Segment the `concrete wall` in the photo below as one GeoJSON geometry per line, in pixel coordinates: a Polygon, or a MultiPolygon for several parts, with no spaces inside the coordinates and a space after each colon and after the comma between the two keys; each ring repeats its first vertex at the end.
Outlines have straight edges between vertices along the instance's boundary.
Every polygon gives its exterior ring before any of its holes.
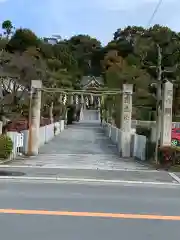
{"type": "MultiPolygon", "coordinates": [[[[10,159],[15,159],[18,155],[27,154],[28,150],[28,141],[29,131],[27,130],[25,130],[20,133],[14,132],[8,132],[7,135],[12,139],[13,143],[13,149],[10,159]]],[[[49,142],[50,141],[57,135],[64,130],[65,127],[64,120],[60,120],[59,122],[55,122],[55,123],[40,127],[39,134],[40,134],[39,139],[39,147],[43,146],[44,144],[49,142]],[[54,131],[54,126],[56,129],[55,133],[54,131]]]]}

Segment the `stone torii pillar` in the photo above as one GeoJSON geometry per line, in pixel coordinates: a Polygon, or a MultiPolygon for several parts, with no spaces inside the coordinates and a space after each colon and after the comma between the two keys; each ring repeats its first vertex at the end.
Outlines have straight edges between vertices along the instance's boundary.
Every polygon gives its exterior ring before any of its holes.
{"type": "Polygon", "coordinates": [[[33,156],[38,155],[39,145],[39,136],[40,120],[41,112],[40,114],[41,106],[41,95],[42,81],[40,80],[32,80],[31,83],[31,97],[30,101],[29,120],[29,126],[28,145],[28,154],[29,156],[33,156]]]}
{"type": "Polygon", "coordinates": [[[163,83],[163,88],[162,105],[161,123],[161,127],[160,144],[162,146],[171,146],[171,141],[172,123],[172,111],[173,93],[173,84],[168,81],[164,85],[163,83]]]}
{"type": "Polygon", "coordinates": [[[120,153],[122,157],[127,157],[127,158],[131,156],[131,127],[132,109],[132,101],[133,85],[131,84],[123,84],[121,103],[121,112],[120,127],[121,131],[120,138],[120,148],[119,146],[120,153]]]}

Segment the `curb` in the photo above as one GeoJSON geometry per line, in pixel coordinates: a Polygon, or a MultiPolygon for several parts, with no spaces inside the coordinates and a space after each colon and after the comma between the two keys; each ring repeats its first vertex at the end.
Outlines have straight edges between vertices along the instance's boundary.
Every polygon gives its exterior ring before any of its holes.
{"type": "Polygon", "coordinates": [[[155,185],[174,186],[180,186],[180,183],[166,182],[152,182],[136,181],[132,181],[118,180],[98,179],[93,179],[75,178],[69,178],[51,177],[35,177],[9,176],[0,176],[0,180],[20,180],[39,181],[52,181],[72,183],[76,182],[83,183],[100,183],[119,184],[132,184],[151,185],[155,185]]]}
{"type": "Polygon", "coordinates": [[[98,168],[100,169],[94,168],[73,168],[67,167],[61,166],[63,167],[58,167],[54,166],[56,167],[50,166],[52,167],[40,166],[24,165],[13,165],[3,164],[5,165],[0,165],[0,169],[3,168],[23,168],[40,169],[50,169],[67,170],[80,170],[84,171],[82,170],[97,171],[110,171],[119,172],[117,171],[122,172],[120,171],[129,172],[143,172],[156,173],[160,172],[160,171],[152,169],[153,170],[149,169],[130,169],[126,168],[118,169],[114,169],[98,168]]]}

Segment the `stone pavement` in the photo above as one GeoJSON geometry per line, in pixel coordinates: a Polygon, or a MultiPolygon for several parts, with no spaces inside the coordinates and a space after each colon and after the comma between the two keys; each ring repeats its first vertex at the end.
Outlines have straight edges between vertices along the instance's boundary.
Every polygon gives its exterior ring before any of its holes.
{"type": "Polygon", "coordinates": [[[120,158],[115,145],[105,136],[99,122],[81,122],[70,126],[53,139],[52,141],[45,145],[40,148],[39,156],[14,161],[10,164],[16,166],[20,165],[29,166],[40,166],[48,168],[58,168],[81,169],[102,169],[107,170],[132,169],[148,169],[147,167],[141,164],[136,162],[132,159],[124,159],[120,158]]]}

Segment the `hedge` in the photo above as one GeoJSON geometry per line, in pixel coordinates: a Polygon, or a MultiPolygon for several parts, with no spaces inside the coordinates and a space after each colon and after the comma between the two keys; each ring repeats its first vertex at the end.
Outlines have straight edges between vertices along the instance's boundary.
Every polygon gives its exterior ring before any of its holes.
{"type": "Polygon", "coordinates": [[[170,165],[180,165],[180,149],[179,147],[169,146],[163,146],[165,147],[160,147],[158,153],[158,157],[161,164],[163,164],[169,162],[172,164],[170,165]]]}
{"type": "Polygon", "coordinates": [[[6,135],[2,135],[4,134],[0,135],[0,158],[3,159],[8,159],[11,153],[12,153],[13,147],[13,143],[11,139],[11,138],[6,135]]]}

